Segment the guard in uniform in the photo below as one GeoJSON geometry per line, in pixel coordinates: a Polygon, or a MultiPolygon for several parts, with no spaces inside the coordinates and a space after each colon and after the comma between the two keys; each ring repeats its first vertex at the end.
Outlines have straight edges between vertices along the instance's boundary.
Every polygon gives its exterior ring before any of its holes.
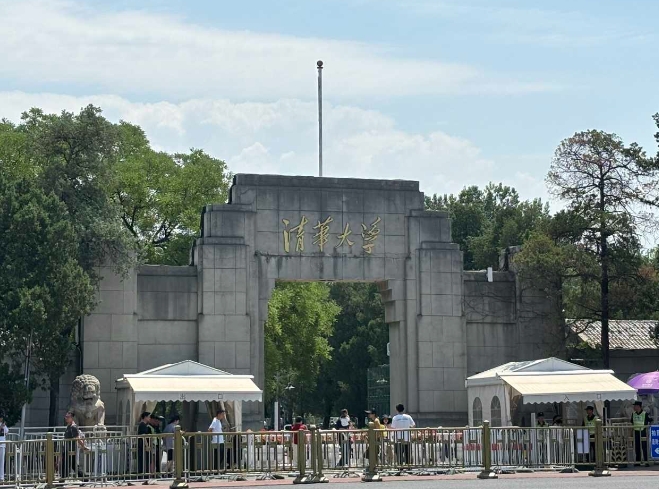
{"type": "Polygon", "coordinates": [[[586,406],[586,416],[583,421],[583,425],[588,429],[590,446],[589,451],[589,461],[594,461],[595,457],[595,440],[596,420],[599,419],[594,413],[594,409],[593,406],[586,406]]]}
{"type": "Polygon", "coordinates": [[[641,401],[636,401],[634,404],[634,411],[631,417],[631,422],[634,428],[635,452],[636,458],[636,462],[644,462],[647,467],[648,465],[648,455],[647,450],[648,446],[647,435],[647,426],[651,424],[651,419],[647,412],[643,410],[641,401]],[[641,461],[641,451],[642,450],[643,457],[641,461]]]}

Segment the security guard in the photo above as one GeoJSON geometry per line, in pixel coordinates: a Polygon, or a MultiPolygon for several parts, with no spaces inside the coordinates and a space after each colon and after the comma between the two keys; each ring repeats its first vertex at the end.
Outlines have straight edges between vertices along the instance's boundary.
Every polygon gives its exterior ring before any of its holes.
{"type": "Polygon", "coordinates": [[[594,459],[595,453],[595,440],[596,420],[599,419],[594,413],[594,408],[590,405],[586,407],[586,416],[583,421],[583,425],[588,429],[589,434],[590,448],[590,452],[589,457],[591,461],[594,459]]]}
{"type": "Polygon", "coordinates": [[[646,466],[648,466],[647,441],[647,431],[646,426],[650,425],[651,419],[647,412],[643,410],[641,401],[636,401],[634,404],[634,411],[631,417],[631,422],[634,428],[635,448],[636,462],[644,462],[646,466]],[[643,457],[641,461],[641,449],[642,448],[643,457]]]}
{"type": "Polygon", "coordinates": [[[538,428],[545,428],[537,430],[536,434],[537,438],[538,456],[538,462],[541,464],[545,464],[547,460],[546,454],[547,450],[546,444],[548,440],[549,429],[549,424],[545,420],[544,416],[544,412],[538,412],[536,415],[536,424],[538,428]]]}

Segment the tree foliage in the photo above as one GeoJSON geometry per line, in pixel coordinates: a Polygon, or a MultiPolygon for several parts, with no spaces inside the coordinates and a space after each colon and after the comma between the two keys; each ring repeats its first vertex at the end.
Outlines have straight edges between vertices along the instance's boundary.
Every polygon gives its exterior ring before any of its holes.
{"type": "Polygon", "coordinates": [[[358,412],[366,407],[367,395],[367,372],[369,368],[387,363],[386,346],[389,340],[389,327],[384,321],[384,310],[379,290],[375,284],[367,283],[334,283],[331,287],[330,297],[341,307],[332,337],[328,340],[333,351],[332,358],[323,365],[318,383],[317,398],[323,402],[323,414],[327,417],[345,407],[351,412],[358,412]]]}
{"type": "Polygon", "coordinates": [[[608,323],[612,310],[613,287],[625,288],[637,276],[641,263],[638,230],[655,222],[653,211],[659,203],[658,173],[656,165],[636,143],[626,146],[618,136],[600,131],[592,130],[578,133],[562,142],[557,149],[547,179],[550,191],[566,203],[569,211],[576,217],[572,220],[577,223],[575,244],[590,267],[579,274],[579,281],[569,290],[573,303],[579,306],[577,317],[598,319],[602,324],[601,346],[604,367],[609,368],[609,334],[608,323]]]}
{"type": "MultiPolygon", "coordinates": [[[[230,178],[225,163],[198,150],[174,155],[154,151],[140,128],[125,122],[114,124],[103,117],[100,109],[90,105],[75,113],[48,114],[34,108],[23,114],[20,124],[0,120],[0,172],[7,178],[22,180],[20,185],[30,185],[25,198],[38,198],[39,192],[61,204],[59,225],[68,224],[67,232],[61,234],[62,243],[72,238],[77,248],[73,258],[78,267],[79,287],[71,287],[52,304],[52,287],[60,291],[58,282],[44,282],[42,289],[37,288],[21,299],[24,316],[31,307],[34,317],[48,317],[49,326],[32,335],[33,371],[51,392],[51,424],[58,407],[59,378],[70,362],[75,329],[81,314],[89,310],[83,297],[85,288],[97,285],[100,278],[96,272],[101,265],[112,265],[121,275],[134,267],[137,258],[153,263],[187,264],[192,239],[199,230],[200,209],[206,204],[225,201],[230,178]],[[58,304],[69,307],[57,317],[58,304]]],[[[15,323],[12,332],[14,343],[24,347],[12,350],[18,355],[26,351],[27,318],[6,319],[15,323]]],[[[65,267],[43,279],[64,281],[71,280],[73,269],[65,267]]],[[[35,209],[53,202],[35,199],[35,209]]],[[[20,259],[7,254],[5,264],[20,259]]],[[[49,207],[44,212],[53,218],[55,210],[49,207]]],[[[22,267],[36,266],[35,262],[25,261],[22,267]]],[[[11,280],[10,270],[4,269],[5,279],[11,280]]],[[[50,241],[52,251],[60,249],[50,241]]]]}
{"type": "Polygon", "coordinates": [[[122,210],[121,220],[140,245],[144,260],[151,264],[188,265],[191,246],[200,229],[200,216],[203,205],[226,202],[230,183],[230,175],[224,162],[210,156],[201,150],[194,149],[190,152],[172,155],[151,149],[148,139],[139,127],[123,122],[118,125],[119,135],[119,156],[112,192],[122,210]]]}
{"type": "Polygon", "coordinates": [[[515,189],[501,184],[490,183],[484,189],[474,186],[464,188],[457,196],[450,195],[426,197],[426,208],[430,210],[443,210],[448,212],[452,222],[452,240],[460,246],[464,254],[464,265],[466,270],[481,269],[489,267],[498,268],[500,251],[507,247],[522,244],[534,229],[550,216],[547,204],[543,205],[540,199],[522,201],[515,189]]]}
{"type": "Polygon", "coordinates": [[[306,283],[285,282],[278,283],[269,302],[268,317],[264,327],[265,349],[266,392],[265,399],[268,406],[275,400],[286,394],[291,402],[302,412],[308,411],[314,403],[309,394],[314,390],[322,363],[330,359],[332,350],[328,340],[332,334],[340,308],[330,297],[330,287],[324,283],[306,283]],[[293,392],[283,390],[289,383],[295,387],[293,392]]]}
{"type": "Polygon", "coordinates": [[[94,302],[95,291],[89,276],[79,263],[79,244],[76,233],[65,205],[52,193],[46,194],[32,181],[25,179],[10,179],[0,173],[0,285],[0,340],[6,362],[0,373],[5,383],[12,386],[7,397],[0,400],[12,421],[17,419],[23,401],[29,398],[29,393],[21,383],[23,375],[21,366],[31,344],[34,373],[40,374],[45,386],[50,387],[65,371],[71,355],[73,327],[80,317],[90,312],[94,302]]]}

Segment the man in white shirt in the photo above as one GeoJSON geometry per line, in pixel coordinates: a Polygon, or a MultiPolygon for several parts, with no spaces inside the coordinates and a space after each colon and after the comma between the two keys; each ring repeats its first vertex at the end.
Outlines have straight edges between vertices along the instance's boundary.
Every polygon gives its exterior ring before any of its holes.
{"type": "Polygon", "coordinates": [[[411,416],[403,412],[405,409],[403,404],[398,404],[396,407],[397,414],[392,418],[391,426],[393,430],[402,430],[400,431],[395,431],[396,449],[397,460],[399,465],[406,465],[411,463],[410,429],[414,428],[415,424],[411,416]]]}
{"type": "Polygon", "coordinates": [[[216,413],[216,415],[209,427],[209,432],[218,433],[218,434],[212,436],[213,454],[213,466],[214,470],[223,470],[225,457],[224,437],[223,432],[222,423],[225,419],[226,414],[224,409],[220,408],[216,413]]]}

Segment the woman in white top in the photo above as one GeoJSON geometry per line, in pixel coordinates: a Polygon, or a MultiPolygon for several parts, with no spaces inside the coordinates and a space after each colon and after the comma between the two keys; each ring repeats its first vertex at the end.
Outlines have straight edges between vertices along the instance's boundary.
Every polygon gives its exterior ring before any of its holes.
{"type": "Polygon", "coordinates": [[[0,411],[0,481],[5,481],[5,458],[6,446],[5,442],[7,438],[8,432],[8,428],[6,425],[4,418],[4,413],[0,411]]]}

